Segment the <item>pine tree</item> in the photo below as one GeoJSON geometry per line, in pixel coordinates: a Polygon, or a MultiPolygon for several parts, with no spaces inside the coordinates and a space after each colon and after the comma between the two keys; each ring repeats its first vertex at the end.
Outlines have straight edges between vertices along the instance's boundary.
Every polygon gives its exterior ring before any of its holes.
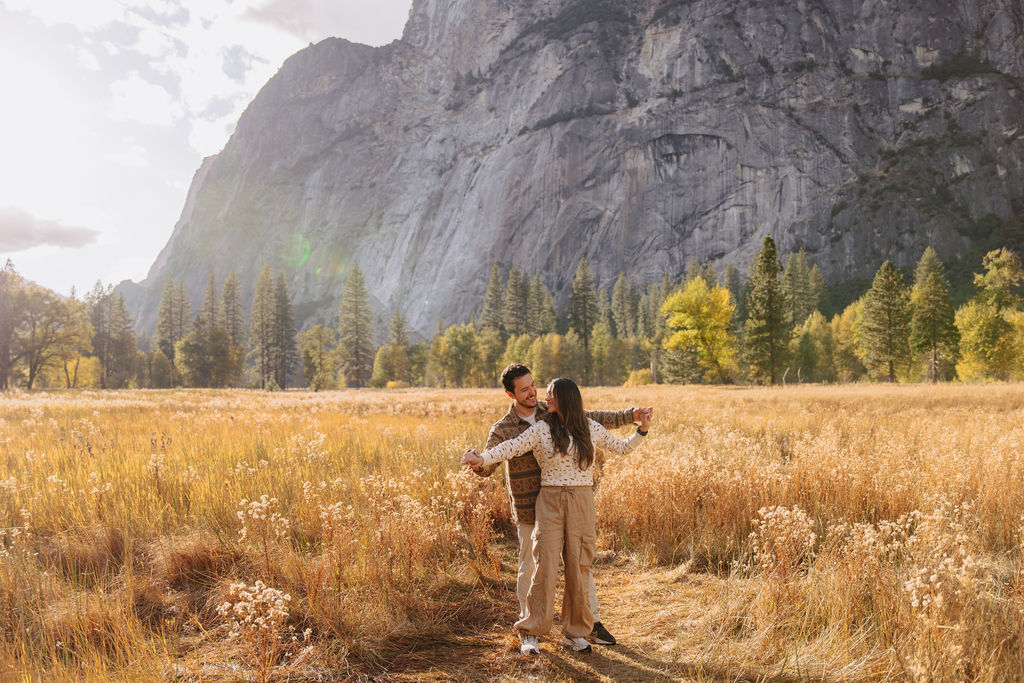
{"type": "Polygon", "coordinates": [[[132,322],[121,294],[114,292],[111,286],[105,287],[98,281],[86,298],[89,320],[92,327],[91,345],[93,353],[100,361],[100,388],[118,388],[125,385],[133,373],[136,348],[132,322]]]}
{"type": "Polygon", "coordinates": [[[618,278],[614,287],[611,300],[611,307],[615,331],[619,338],[630,338],[635,336],[637,332],[636,320],[638,303],[634,287],[624,273],[621,273],[618,278]]]}
{"type": "Polygon", "coordinates": [[[789,312],[780,276],[782,269],[774,242],[770,236],[766,236],[761,250],[752,266],[749,278],[750,290],[747,297],[747,318],[744,325],[745,354],[751,380],[775,384],[781,381],[786,360],[791,329],[789,312]]]}
{"type": "Polygon", "coordinates": [[[406,321],[400,310],[396,309],[391,320],[389,330],[389,343],[396,346],[404,347],[408,346],[409,342],[406,321]]]}
{"type": "Polygon", "coordinates": [[[676,285],[666,273],[660,283],[654,283],[649,286],[646,294],[640,298],[638,321],[638,333],[643,339],[642,346],[649,354],[649,363],[653,383],[661,381],[659,375],[660,352],[666,331],[665,319],[661,312],[661,307],[666,298],[676,289],[676,285]]]}
{"type": "Polygon", "coordinates": [[[338,345],[342,368],[347,382],[350,386],[363,387],[367,385],[372,375],[374,357],[372,319],[368,293],[363,275],[357,264],[353,264],[342,292],[342,301],[339,313],[339,341],[338,345]]]}
{"type": "MultiPolygon", "coordinates": [[[[386,387],[390,382],[402,382],[408,384],[411,380],[411,365],[409,355],[409,343],[406,322],[400,311],[396,310],[392,317],[389,330],[389,341],[378,348],[374,361],[370,382],[371,386],[378,388],[386,387]]],[[[486,328],[488,333],[500,339],[500,334],[496,329],[486,328]]]]}
{"type": "Polygon", "coordinates": [[[505,298],[503,278],[498,263],[493,263],[484,298],[483,307],[479,318],[481,327],[494,329],[504,334],[505,328],[503,319],[505,298]]]}
{"type": "Polygon", "coordinates": [[[108,299],[112,356],[109,364],[103,367],[109,387],[116,388],[122,388],[128,385],[132,378],[136,373],[136,358],[138,351],[134,331],[134,326],[121,293],[116,292],[108,299]]]}
{"type": "Polygon", "coordinates": [[[214,327],[218,325],[219,319],[218,299],[217,295],[215,275],[211,269],[208,279],[207,284],[199,311],[196,318],[194,328],[199,332],[201,337],[208,338],[214,327]]]}
{"type": "Polygon", "coordinates": [[[687,262],[687,264],[684,275],[684,283],[688,283],[699,277],[699,278],[703,278],[703,270],[701,265],[697,260],[695,256],[691,255],[687,262]]]}
{"type": "Polygon", "coordinates": [[[242,347],[245,343],[244,333],[245,322],[238,281],[235,272],[231,270],[224,282],[221,293],[221,302],[219,310],[220,317],[219,324],[227,333],[232,345],[242,347]]]}
{"type": "Polygon", "coordinates": [[[515,266],[510,269],[507,283],[502,315],[505,329],[508,335],[516,336],[527,333],[528,321],[529,282],[515,266]]]}
{"type": "Polygon", "coordinates": [[[336,373],[335,357],[336,335],[334,329],[318,324],[299,335],[299,346],[304,372],[308,386],[316,391],[332,387],[336,373]]]}
{"type": "Polygon", "coordinates": [[[538,336],[542,334],[545,299],[544,294],[545,290],[539,274],[530,281],[527,306],[527,326],[526,333],[531,336],[538,336]]]}
{"type": "Polygon", "coordinates": [[[265,264],[258,278],[251,307],[249,336],[251,355],[255,361],[256,371],[259,377],[261,388],[266,389],[273,376],[273,355],[275,304],[273,279],[269,265],[265,264]]]}
{"type": "Polygon", "coordinates": [[[157,323],[154,335],[154,343],[170,361],[174,360],[174,346],[187,334],[186,325],[192,316],[182,280],[176,282],[172,277],[165,282],[159,307],[157,323]]]}
{"type": "Polygon", "coordinates": [[[174,288],[173,292],[174,306],[173,305],[174,316],[173,323],[176,339],[180,340],[188,333],[192,314],[191,302],[186,291],[183,279],[179,278],[174,288]]]}
{"type": "Polygon", "coordinates": [[[555,331],[558,321],[558,317],[555,307],[553,296],[544,284],[539,273],[529,282],[527,328],[526,333],[532,337],[540,336],[555,331]]]}
{"type": "Polygon", "coordinates": [[[607,290],[601,289],[598,294],[598,323],[603,323],[606,327],[608,333],[612,338],[617,336],[612,315],[610,298],[607,290]]]}
{"type": "Polygon", "coordinates": [[[174,364],[184,379],[187,386],[200,387],[220,386],[219,382],[232,371],[230,367],[215,367],[213,358],[215,354],[220,362],[229,363],[232,355],[224,347],[226,334],[215,335],[215,331],[223,332],[218,326],[219,317],[215,275],[211,269],[201,304],[192,325],[192,330],[174,345],[174,364]],[[219,345],[214,355],[214,344],[219,345]]]}
{"type": "Polygon", "coordinates": [[[723,278],[725,288],[729,291],[731,300],[735,305],[733,316],[732,323],[733,331],[740,331],[746,318],[746,298],[744,289],[739,270],[734,264],[730,263],[726,266],[723,278]]]}
{"type": "Polygon", "coordinates": [[[273,297],[274,301],[273,318],[273,360],[272,365],[274,379],[278,387],[284,390],[287,386],[287,380],[292,373],[298,360],[294,314],[287,287],[283,269],[278,275],[274,287],[273,297]]]}
{"type": "Polygon", "coordinates": [[[825,282],[824,276],[819,266],[816,264],[811,267],[809,275],[809,280],[812,309],[820,312],[827,318],[831,313],[831,302],[827,286],[825,282]]]}
{"type": "MultiPolygon", "coordinates": [[[[92,344],[93,353],[99,360],[102,369],[108,365],[112,356],[109,314],[109,307],[105,305],[105,298],[111,294],[111,290],[103,286],[101,282],[97,281],[94,286],[93,290],[86,295],[86,300],[89,310],[89,319],[92,326],[92,344]]],[[[100,388],[107,388],[106,377],[107,373],[101,369],[100,375],[100,388]]]]}
{"type": "Polygon", "coordinates": [[[541,301],[539,315],[539,325],[537,329],[537,334],[541,335],[555,332],[558,325],[558,315],[553,295],[551,293],[543,283],[538,274],[534,281],[536,286],[540,293],[540,297],[541,301]]]}
{"type": "Polygon", "coordinates": [[[585,257],[580,260],[573,279],[570,297],[569,322],[571,328],[575,330],[585,350],[589,353],[589,347],[591,331],[598,320],[600,311],[596,286],[587,261],[585,257]]]}
{"type": "Polygon", "coordinates": [[[938,381],[940,361],[951,359],[960,338],[955,325],[955,317],[949,294],[949,287],[944,275],[944,267],[935,250],[928,246],[915,269],[915,281],[910,297],[911,314],[910,329],[910,343],[913,351],[927,354],[928,376],[933,383],[938,381]]]}
{"type": "Polygon", "coordinates": [[[807,317],[815,308],[814,294],[812,290],[810,278],[810,271],[804,250],[789,254],[783,280],[783,287],[787,302],[791,327],[797,327],[803,324],[807,317]]]}
{"type": "Polygon", "coordinates": [[[889,382],[895,382],[897,365],[909,359],[909,331],[910,317],[908,292],[901,273],[888,259],[881,266],[875,276],[871,289],[865,294],[858,342],[867,367],[882,371],[889,382]]]}
{"type": "Polygon", "coordinates": [[[627,342],[614,336],[607,320],[597,322],[592,331],[591,347],[592,371],[592,379],[594,384],[604,386],[613,386],[622,384],[629,372],[627,353],[627,342]]]}
{"type": "Polygon", "coordinates": [[[445,386],[444,359],[445,348],[443,320],[439,319],[435,331],[428,348],[424,365],[424,386],[445,386]]]}

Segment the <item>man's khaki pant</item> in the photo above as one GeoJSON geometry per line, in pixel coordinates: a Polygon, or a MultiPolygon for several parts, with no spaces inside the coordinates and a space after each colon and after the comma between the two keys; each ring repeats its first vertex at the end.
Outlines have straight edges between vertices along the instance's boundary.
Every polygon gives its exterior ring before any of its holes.
{"type": "MultiPolygon", "coordinates": [[[[596,604],[591,568],[596,538],[593,487],[541,487],[536,506],[536,524],[533,530],[532,556],[534,568],[527,596],[525,613],[515,625],[518,630],[531,635],[545,635],[551,630],[554,616],[554,601],[560,560],[564,560],[565,582],[562,606],[562,632],[569,637],[586,637],[591,633],[595,619],[592,603],[596,604]]],[[[521,553],[519,586],[522,585],[523,565],[521,553]]],[[[522,543],[523,524],[520,529],[522,543]]]]}

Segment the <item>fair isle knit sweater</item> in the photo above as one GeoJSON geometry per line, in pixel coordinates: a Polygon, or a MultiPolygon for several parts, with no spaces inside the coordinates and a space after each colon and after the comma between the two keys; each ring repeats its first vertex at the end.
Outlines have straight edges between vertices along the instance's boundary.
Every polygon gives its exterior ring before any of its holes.
{"type": "MultiPolygon", "coordinates": [[[[535,503],[541,487],[541,469],[532,452],[529,452],[506,461],[506,479],[512,504],[512,513],[517,522],[527,524],[535,524],[535,503]]],[[[531,427],[531,423],[519,416],[513,403],[506,415],[492,426],[485,447],[488,450],[507,440],[517,437],[531,427]]],[[[633,423],[634,407],[618,411],[584,411],[587,417],[609,429],[614,429],[633,423]]],[[[539,422],[547,415],[547,404],[539,400],[534,418],[539,422]]],[[[489,466],[484,466],[474,472],[481,476],[489,476],[497,469],[500,462],[489,466]]]]}
{"type": "MultiPolygon", "coordinates": [[[[570,443],[565,453],[555,450],[550,426],[547,421],[541,421],[514,439],[506,441],[481,454],[485,466],[510,459],[532,451],[541,468],[541,486],[594,486],[593,463],[581,470],[577,463],[576,441],[570,436],[570,443]]],[[[644,437],[637,431],[626,440],[613,437],[604,427],[592,420],[588,420],[590,436],[594,446],[619,455],[631,452],[644,437]]]]}

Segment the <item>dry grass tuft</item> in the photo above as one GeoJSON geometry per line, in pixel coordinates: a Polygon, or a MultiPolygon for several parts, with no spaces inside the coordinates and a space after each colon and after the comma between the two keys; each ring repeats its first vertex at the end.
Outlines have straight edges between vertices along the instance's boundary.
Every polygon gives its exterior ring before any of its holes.
{"type": "Polygon", "coordinates": [[[128,550],[125,537],[121,530],[106,524],[87,528],[62,531],[52,538],[41,543],[40,553],[47,564],[63,574],[68,580],[85,585],[96,585],[119,571],[124,564],[127,557],[128,550]]]}
{"type": "Polygon", "coordinates": [[[113,596],[75,596],[66,600],[50,605],[43,616],[44,649],[48,649],[54,657],[88,657],[93,650],[103,652],[116,661],[129,657],[135,641],[140,636],[140,629],[131,606],[113,596]]]}
{"type": "Polygon", "coordinates": [[[209,588],[225,577],[241,556],[233,549],[225,546],[214,538],[203,534],[194,533],[184,536],[171,536],[158,539],[149,547],[149,565],[152,571],[153,579],[177,590],[183,590],[209,588]]]}

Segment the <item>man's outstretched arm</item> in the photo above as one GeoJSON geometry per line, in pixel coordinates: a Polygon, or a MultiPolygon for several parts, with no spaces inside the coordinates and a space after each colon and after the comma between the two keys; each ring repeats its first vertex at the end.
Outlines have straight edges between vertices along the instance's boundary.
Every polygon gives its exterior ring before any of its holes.
{"type": "Polygon", "coordinates": [[[613,429],[639,422],[641,418],[641,412],[649,409],[632,407],[626,409],[615,411],[605,411],[601,410],[585,411],[587,417],[600,424],[607,429],[613,429]]]}

